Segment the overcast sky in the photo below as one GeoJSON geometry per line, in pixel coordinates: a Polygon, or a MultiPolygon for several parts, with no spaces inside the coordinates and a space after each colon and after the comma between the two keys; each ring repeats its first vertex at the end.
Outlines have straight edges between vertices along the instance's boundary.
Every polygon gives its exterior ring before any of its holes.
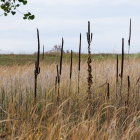
{"type": "Polygon", "coordinates": [[[23,12],[31,11],[32,13],[36,15],[36,19],[33,21],[24,21],[21,14],[19,13],[15,16],[10,16],[6,17],[0,16],[0,53],[34,53],[37,49],[37,45],[36,28],[39,28],[40,32],[41,46],[45,46],[45,51],[51,50],[55,44],[61,44],[61,38],[64,37],[64,49],[69,50],[78,51],[79,38],[79,34],[82,33],[82,52],[87,52],[87,44],[86,40],[87,24],[89,20],[91,23],[91,31],[93,32],[92,53],[116,53],[121,52],[121,41],[122,37],[125,38],[125,53],[128,49],[128,43],[127,43],[129,32],[129,19],[132,18],[132,33],[131,52],[140,52],[140,38],[139,40],[140,32],[140,0],[29,0],[28,5],[18,9],[23,12]]]}

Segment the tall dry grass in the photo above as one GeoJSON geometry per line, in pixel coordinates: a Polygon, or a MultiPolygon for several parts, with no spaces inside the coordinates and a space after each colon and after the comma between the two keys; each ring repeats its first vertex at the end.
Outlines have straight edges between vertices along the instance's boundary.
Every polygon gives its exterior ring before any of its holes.
{"type": "MultiPolygon", "coordinates": [[[[92,72],[93,78],[93,85],[90,92],[94,92],[94,97],[92,100],[92,113],[89,120],[88,112],[87,85],[87,62],[81,62],[80,75],[80,90],[78,95],[77,86],[77,78],[78,72],[76,63],[73,63],[73,72],[71,76],[71,89],[69,89],[69,71],[70,65],[67,63],[63,63],[63,71],[61,74],[61,80],[59,92],[60,96],[58,106],[57,101],[58,93],[56,89],[56,64],[46,65],[42,63],[40,64],[41,70],[38,76],[38,102],[34,103],[34,65],[14,66],[6,67],[8,66],[0,66],[0,105],[1,120],[0,123],[0,137],[7,140],[79,140],[140,140],[140,85],[138,78],[140,75],[139,68],[140,70],[140,59],[131,58],[129,61],[130,67],[128,65],[127,59],[124,63],[124,68],[121,95],[122,97],[121,104],[118,102],[120,91],[115,89],[121,87],[121,76],[118,77],[117,86],[116,85],[116,60],[112,59],[92,61],[91,65],[93,68],[92,72]],[[127,90],[129,85],[129,91],[127,90]]],[[[121,60],[118,60],[118,75],[120,75],[121,71],[121,60]]]]}

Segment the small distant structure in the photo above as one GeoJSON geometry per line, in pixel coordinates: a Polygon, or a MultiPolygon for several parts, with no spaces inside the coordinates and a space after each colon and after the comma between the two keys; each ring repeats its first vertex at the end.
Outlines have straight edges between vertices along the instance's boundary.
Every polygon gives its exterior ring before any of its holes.
{"type": "Polygon", "coordinates": [[[66,53],[70,53],[70,51],[68,50],[66,50],[66,53]]]}
{"type": "MultiPolygon", "coordinates": [[[[47,53],[60,53],[61,51],[61,45],[53,45],[55,46],[51,49],[53,50],[51,50],[47,53]]],[[[63,53],[65,53],[64,50],[63,53]]]]}
{"type": "Polygon", "coordinates": [[[61,52],[61,45],[56,45],[53,47],[53,51],[57,52],[61,52]]]}

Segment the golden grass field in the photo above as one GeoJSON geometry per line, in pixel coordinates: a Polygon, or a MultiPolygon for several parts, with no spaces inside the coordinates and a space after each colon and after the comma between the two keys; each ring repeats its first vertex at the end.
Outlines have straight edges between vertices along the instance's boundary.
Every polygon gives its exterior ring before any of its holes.
{"type": "MultiPolygon", "coordinates": [[[[87,62],[82,60],[80,75],[80,90],[79,94],[77,89],[78,83],[78,64],[73,62],[73,69],[71,83],[69,78],[70,66],[68,62],[63,63],[63,65],[59,92],[60,92],[59,102],[57,101],[58,91],[58,87],[55,86],[56,68],[56,63],[48,64],[41,62],[40,67],[41,71],[38,77],[37,97],[37,101],[34,103],[34,65],[30,64],[6,66],[0,66],[0,118],[1,116],[0,125],[0,139],[9,140],[140,140],[140,85],[138,79],[140,76],[140,59],[133,57],[134,58],[124,60],[124,75],[122,89],[120,92],[120,76],[117,86],[116,83],[116,59],[93,60],[92,65],[93,87],[92,85],[92,96],[91,101],[92,103],[89,107],[89,102],[87,98],[88,93],[87,92],[87,62]],[[129,101],[128,98],[128,83],[127,78],[129,74],[130,78],[129,101]],[[109,83],[109,99],[107,98],[108,92],[107,83],[109,83]],[[89,117],[89,110],[93,111],[91,112],[89,117]],[[125,104],[127,100],[129,104],[125,104]]],[[[120,71],[121,60],[119,60],[119,73],[120,71]]]]}

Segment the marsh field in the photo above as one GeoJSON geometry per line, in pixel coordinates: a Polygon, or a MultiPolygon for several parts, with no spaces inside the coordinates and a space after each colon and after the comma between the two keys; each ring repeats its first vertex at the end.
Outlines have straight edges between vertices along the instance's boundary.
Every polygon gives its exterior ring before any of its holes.
{"type": "Polygon", "coordinates": [[[78,54],[74,53],[71,62],[71,54],[64,54],[62,66],[61,77],[57,78],[57,66],[61,57],[59,53],[45,54],[44,60],[40,54],[40,73],[37,80],[37,86],[36,99],[34,95],[34,74],[36,55],[0,55],[0,131],[0,139],[9,140],[140,140],[140,85],[139,81],[140,73],[140,59],[139,55],[124,55],[123,72],[123,79],[121,75],[122,69],[122,55],[108,54],[96,54],[91,55],[92,63],[91,62],[92,84],[90,89],[91,93],[89,94],[88,85],[89,87],[88,74],[88,66],[87,62],[88,54],[81,54],[81,59],[80,70],[79,72],[78,54]]]}

